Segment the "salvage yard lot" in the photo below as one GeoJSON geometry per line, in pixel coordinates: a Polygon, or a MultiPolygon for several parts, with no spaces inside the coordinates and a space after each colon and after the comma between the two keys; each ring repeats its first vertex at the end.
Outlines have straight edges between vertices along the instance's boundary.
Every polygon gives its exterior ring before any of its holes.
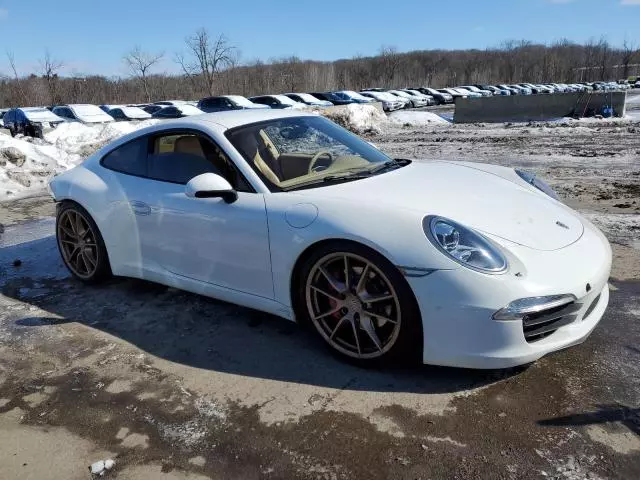
{"type": "Polygon", "coordinates": [[[409,115],[365,137],[392,157],[476,161],[523,167],[547,178],[565,200],[601,227],[612,243],[614,258],[610,307],[600,325],[585,344],[544,358],[525,369],[486,372],[432,367],[363,370],[337,360],[301,328],[269,315],[145,282],[117,278],[105,286],[90,288],[73,281],[61,263],[53,235],[54,206],[42,192],[0,203],[0,430],[0,478],[87,478],[87,467],[97,460],[113,458],[116,463],[110,477],[122,479],[283,478],[516,478],[640,478],[640,146],[638,121],[590,120],[522,124],[460,125],[423,121],[409,115]]]}

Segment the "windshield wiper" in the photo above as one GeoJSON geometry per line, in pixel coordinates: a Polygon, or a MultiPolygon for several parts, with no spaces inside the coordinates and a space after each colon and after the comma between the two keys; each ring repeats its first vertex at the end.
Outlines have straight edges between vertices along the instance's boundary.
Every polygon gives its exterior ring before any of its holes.
{"type": "Polygon", "coordinates": [[[383,164],[379,165],[369,171],[372,174],[382,173],[381,172],[398,168],[408,165],[412,161],[405,159],[395,159],[384,162],[383,164]]]}

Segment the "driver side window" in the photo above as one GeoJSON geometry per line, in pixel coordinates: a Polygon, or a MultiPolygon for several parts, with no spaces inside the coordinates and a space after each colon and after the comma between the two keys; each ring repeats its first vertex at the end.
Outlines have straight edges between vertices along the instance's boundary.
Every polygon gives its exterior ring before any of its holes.
{"type": "Polygon", "coordinates": [[[246,181],[226,155],[219,147],[205,137],[189,132],[183,133],[170,133],[153,137],[152,136],[148,158],[148,176],[155,180],[181,184],[185,184],[195,176],[205,173],[215,173],[225,178],[237,191],[248,192],[253,191],[246,181]]]}

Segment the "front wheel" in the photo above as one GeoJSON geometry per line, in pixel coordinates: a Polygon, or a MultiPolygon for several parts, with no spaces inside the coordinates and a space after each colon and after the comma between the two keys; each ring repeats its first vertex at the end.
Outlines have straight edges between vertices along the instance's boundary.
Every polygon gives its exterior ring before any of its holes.
{"type": "Polygon", "coordinates": [[[383,256],[363,246],[345,241],[319,248],[305,262],[301,276],[304,286],[300,290],[302,294],[299,303],[304,306],[301,310],[332,351],[354,362],[364,365],[410,360],[414,362],[421,358],[422,348],[422,332],[420,315],[413,293],[400,271],[383,256]]]}
{"type": "Polygon", "coordinates": [[[97,226],[87,211],[79,205],[71,202],[64,202],[58,209],[56,221],[56,237],[59,250],[65,265],[76,278],[88,284],[98,283],[111,276],[111,271],[107,251],[102,237],[97,226]]]}

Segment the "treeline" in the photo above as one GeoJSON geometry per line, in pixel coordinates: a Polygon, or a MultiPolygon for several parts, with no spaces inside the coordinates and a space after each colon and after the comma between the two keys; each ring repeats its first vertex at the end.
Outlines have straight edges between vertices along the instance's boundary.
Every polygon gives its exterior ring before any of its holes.
{"type": "Polygon", "coordinates": [[[593,40],[583,44],[562,40],[549,45],[537,44],[526,41],[508,41],[495,48],[480,50],[426,50],[401,53],[392,47],[382,47],[377,55],[325,62],[304,60],[294,57],[268,61],[239,62],[240,52],[222,35],[213,38],[206,29],[202,29],[185,39],[184,49],[171,58],[180,69],[181,74],[168,74],[155,71],[165,54],[144,52],[137,46],[124,56],[123,61],[130,68],[131,76],[125,78],[98,76],[65,77],[59,74],[65,62],[53,59],[48,51],[41,61],[39,70],[26,77],[17,74],[13,55],[7,54],[11,72],[0,76],[0,106],[47,105],[65,103],[139,103],[163,99],[184,99],[195,100],[212,94],[237,94],[248,96],[264,93],[309,92],[342,89],[358,90],[369,87],[433,86],[438,87],[483,83],[550,82],[569,82],[611,80],[639,74],[640,50],[626,41],[621,47],[612,46],[605,39],[593,40]]]}

